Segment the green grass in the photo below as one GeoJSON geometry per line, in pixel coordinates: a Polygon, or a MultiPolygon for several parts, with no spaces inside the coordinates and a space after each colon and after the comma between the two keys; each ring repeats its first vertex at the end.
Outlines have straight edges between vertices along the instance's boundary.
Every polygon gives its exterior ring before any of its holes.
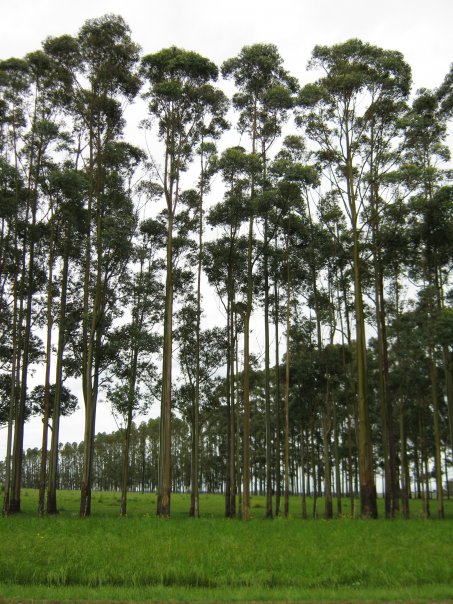
{"type": "Polygon", "coordinates": [[[453,599],[453,505],[448,501],[446,521],[422,520],[419,515],[420,503],[413,502],[413,520],[373,521],[353,520],[346,517],[332,521],[299,519],[300,502],[293,498],[290,504],[293,515],[288,519],[264,520],[264,498],[252,497],[252,520],[248,523],[223,518],[223,497],[202,495],[200,505],[203,516],[198,520],[187,518],[188,495],[172,495],[172,520],[157,519],[155,515],[155,495],[130,494],[129,515],[124,519],[119,518],[119,494],[93,493],[93,515],[87,519],[78,518],[78,493],[61,492],[58,499],[61,512],[58,516],[39,518],[36,513],[37,493],[25,490],[22,499],[23,515],[0,518],[0,598],[65,600],[244,601],[250,600],[375,601],[429,601],[453,599]]]}

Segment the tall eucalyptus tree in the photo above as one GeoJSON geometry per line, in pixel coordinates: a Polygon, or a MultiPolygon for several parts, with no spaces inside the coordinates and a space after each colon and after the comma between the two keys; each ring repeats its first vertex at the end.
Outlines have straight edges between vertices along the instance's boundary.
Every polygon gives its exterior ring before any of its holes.
{"type": "Polygon", "coordinates": [[[315,140],[319,146],[319,159],[327,164],[327,175],[340,195],[350,222],[353,245],[352,263],[354,280],[357,354],[358,423],[361,501],[361,512],[363,517],[377,517],[376,491],[373,472],[373,457],[368,395],[365,321],[363,301],[363,238],[366,225],[363,212],[369,202],[369,184],[365,174],[369,153],[363,153],[369,121],[375,115],[379,104],[395,97],[401,98],[408,94],[410,82],[410,70],[399,52],[382,50],[354,38],[346,42],[329,47],[315,46],[309,66],[323,71],[325,75],[314,83],[306,85],[300,94],[300,104],[303,109],[299,122],[305,126],[308,136],[315,140]]]}
{"type": "Polygon", "coordinates": [[[192,159],[193,150],[205,131],[207,116],[214,116],[218,110],[220,93],[212,84],[218,77],[218,68],[209,60],[196,53],[173,47],[145,56],[142,61],[141,73],[149,86],[145,96],[149,101],[149,114],[158,121],[158,135],[163,144],[163,169],[156,167],[165,198],[167,223],[166,277],[163,354],[161,414],[161,430],[157,514],[166,517],[170,515],[171,470],[171,458],[172,358],[174,277],[173,258],[173,226],[181,190],[181,180],[192,159]]]}
{"type": "MultiPolygon", "coordinates": [[[[249,448],[250,432],[249,378],[250,362],[250,322],[253,306],[253,266],[255,262],[253,246],[253,238],[254,224],[257,211],[258,190],[267,188],[267,161],[270,148],[281,132],[282,126],[288,118],[288,110],[294,106],[294,95],[298,88],[297,81],[283,67],[283,61],[276,46],[271,44],[257,44],[243,48],[238,56],[225,61],[222,66],[222,76],[233,79],[239,91],[233,96],[233,105],[240,113],[238,124],[239,131],[250,136],[252,154],[258,154],[262,163],[261,172],[252,175],[251,186],[251,204],[248,222],[247,279],[247,298],[244,316],[244,357],[243,390],[244,417],[243,422],[243,503],[242,516],[244,520],[248,520],[250,515],[250,474],[249,468],[250,458],[249,448]]],[[[266,517],[272,518],[271,445],[270,391],[269,374],[270,363],[269,356],[269,296],[267,247],[269,243],[268,218],[265,210],[264,220],[265,292],[265,310],[264,329],[265,333],[266,399],[266,465],[267,469],[266,488],[266,517]]]]}
{"type": "MultiPolygon", "coordinates": [[[[304,142],[300,136],[287,136],[284,140],[282,148],[270,166],[269,173],[273,176],[276,196],[274,214],[277,221],[277,232],[284,241],[284,256],[282,281],[286,282],[286,338],[284,398],[284,515],[289,516],[289,413],[291,356],[290,352],[291,314],[296,282],[300,285],[302,281],[306,280],[305,267],[310,265],[306,257],[313,248],[313,242],[307,245],[306,213],[308,189],[319,184],[319,175],[316,167],[303,163],[308,160],[304,142]]],[[[276,308],[279,303],[275,299],[276,308]]],[[[277,365],[279,361],[278,355],[276,361],[277,365]]]]}
{"type": "Polygon", "coordinates": [[[201,289],[202,267],[204,243],[204,210],[205,196],[209,193],[211,180],[216,171],[217,157],[217,150],[214,142],[227,127],[227,123],[223,116],[227,109],[227,98],[218,90],[216,104],[211,109],[213,119],[208,119],[201,133],[201,142],[197,149],[197,154],[200,161],[200,170],[196,194],[192,197],[194,210],[198,220],[198,252],[196,278],[196,307],[197,311],[195,331],[196,335],[195,346],[195,358],[196,362],[195,375],[195,385],[193,401],[192,446],[192,477],[191,500],[189,515],[193,517],[199,517],[199,411],[201,371],[200,367],[201,349],[200,337],[201,329],[201,308],[202,298],[201,289]]]}
{"type": "Polygon", "coordinates": [[[139,58],[139,48],[131,39],[129,29],[121,17],[112,14],[85,22],[76,38],[67,35],[47,40],[44,48],[68,73],[72,86],[70,93],[70,111],[77,127],[81,126],[83,143],[87,147],[83,158],[88,184],[86,203],[87,215],[83,272],[83,306],[81,344],[82,355],[81,368],[85,409],[84,460],[82,476],[80,514],[85,517],[91,513],[91,485],[96,411],[101,363],[102,339],[107,325],[106,316],[109,305],[108,292],[118,268],[124,265],[133,218],[129,199],[124,195],[122,178],[128,170],[124,156],[126,148],[118,143],[124,124],[123,116],[125,105],[135,97],[141,84],[135,68],[139,58]],[[114,223],[124,231],[118,240],[112,240],[114,223]]]}
{"type": "Polygon", "coordinates": [[[444,518],[442,488],[439,412],[439,397],[437,385],[436,349],[440,348],[442,352],[445,382],[445,390],[448,406],[450,426],[450,437],[453,442],[453,377],[451,371],[452,364],[450,348],[445,340],[437,337],[435,326],[438,318],[445,308],[445,286],[452,263],[451,233],[453,221],[451,209],[452,187],[444,185],[445,174],[441,167],[442,163],[450,160],[450,152],[445,143],[447,133],[446,114],[439,111],[439,103],[437,95],[423,88],[418,93],[405,120],[405,149],[404,158],[406,167],[412,176],[410,185],[414,193],[411,204],[416,237],[420,245],[421,254],[418,259],[418,266],[413,267],[423,282],[426,316],[426,321],[430,326],[430,347],[429,351],[432,403],[434,410],[434,429],[438,516],[444,518]]]}
{"type": "Polygon", "coordinates": [[[226,314],[227,322],[227,342],[226,395],[228,419],[227,430],[227,470],[225,494],[225,515],[230,518],[236,514],[236,491],[235,448],[237,427],[236,414],[238,403],[235,387],[235,363],[237,359],[238,331],[238,315],[242,319],[244,307],[244,291],[246,287],[242,257],[249,244],[241,234],[241,226],[249,214],[250,176],[260,166],[256,155],[247,154],[242,146],[225,149],[218,162],[218,167],[226,187],[223,201],[211,207],[208,216],[208,224],[220,231],[218,238],[205,246],[205,270],[211,284],[216,290],[226,314]]]}
{"type": "Polygon", "coordinates": [[[24,230],[24,224],[26,220],[25,187],[24,177],[20,170],[21,161],[19,151],[21,139],[26,130],[26,102],[30,94],[30,85],[27,61],[19,59],[10,59],[0,62],[1,125],[1,172],[2,194],[1,216],[2,220],[1,274],[2,333],[1,337],[2,349],[8,351],[8,355],[2,354],[2,368],[8,371],[10,377],[4,379],[4,386],[9,389],[8,398],[7,429],[3,510],[6,514],[10,510],[11,490],[11,472],[13,429],[17,418],[21,349],[22,311],[23,305],[20,301],[21,263],[21,241],[20,232],[24,230]]]}
{"type": "Polygon", "coordinates": [[[37,51],[26,56],[23,64],[3,64],[3,73],[10,76],[9,94],[5,97],[12,110],[12,153],[22,184],[16,181],[16,195],[22,187],[24,208],[20,238],[22,242],[21,258],[17,257],[20,275],[14,287],[13,306],[18,313],[13,335],[16,344],[13,348],[15,375],[12,382],[12,402],[14,398],[15,412],[11,496],[8,508],[9,512],[20,512],[20,502],[23,438],[28,379],[33,339],[33,309],[35,296],[42,284],[41,272],[38,268],[39,239],[41,234],[40,213],[43,209],[44,166],[48,163],[51,146],[59,138],[59,128],[55,121],[55,96],[58,85],[55,79],[54,63],[43,51],[37,51]],[[18,106],[17,87],[19,80],[22,99],[18,106]],[[24,126],[28,128],[20,138],[19,130],[23,130],[24,126]],[[18,109],[22,116],[16,122],[18,109]]]}
{"type": "Polygon", "coordinates": [[[410,87],[410,68],[400,57],[389,56],[379,57],[373,64],[379,82],[369,85],[370,103],[367,111],[363,118],[363,126],[366,133],[364,143],[364,151],[367,155],[367,175],[369,182],[369,201],[367,209],[368,219],[371,229],[371,240],[370,244],[373,260],[375,311],[376,315],[379,374],[379,395],[382,423],[382,435],[384,458],[385,498],[385,515],[392,518],[398,510],[398,482],[393,407],[389,391],[389,373],[385,287],[384,281],[385,269],[383,262],[381,227],[382,217],[385,205],[395,200],[385,201],[383,184],[389,171],[399,164],[401,150],[395,143],[401,136],[401,119],[407,109],[406,102],[410,87]],[[394,78],[390,79],[388,75],[389,65],[393,70],[394,78]]]}
{"type": "Polygon", "coordinates": [[[57,487],[58,465],[59,428],[62,405],[62,395],[64,391],[64,378],[63,371],[64,355],[69,333],[67,313],[68,289],[71,262],[75,265],[81,254],[83,242],[83,234],[86,228],[86,213],[83,207],[83,201],[87,188],[86,178],[73,167],[63,169],[55,168],[49,178],[49,195],[53,196],[55,208],[54,224],[56,243],[55,253],[60,262],[60,274],[56,284],[59,289],[59,303],[54,320],[57,324],[57,343],[55,377],[55,393],[51,416],[52,422],[51,444],[48,465],[48,477],[46,511],[50,514],[57,514],[57,487]]]}

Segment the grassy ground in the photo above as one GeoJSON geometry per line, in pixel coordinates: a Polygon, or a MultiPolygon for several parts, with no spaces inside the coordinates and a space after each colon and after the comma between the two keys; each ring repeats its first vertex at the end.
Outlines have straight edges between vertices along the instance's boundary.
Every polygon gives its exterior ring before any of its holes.
{"type": "Polygon", "coordinates": [[[119,518],[119,495],[109,493],[93,493],[93,516],[83,520],[78,517],[78,493],[59,493],[60,515],[41,518],[36,515],[37,495],[36,491],[24,491],[22,502],[24,513],[17,517],[0,517],[0,598],[64,600],[245,601],[308,601],[453,601],[453,502],[447,502],[447,517],[444,522],[420,519],[420,502],[412,502],[413,520],[373,521],[353,520],[346,517],[330,521],[302,521],[299,517],[300,503],[295,497],[290,504],[293,515],[288,519],[264,520],[264,498],[252,497],[253,519],[248,523],[223,518],[223,497],[201,495],[202,518],[196,520],[187,518],[188,496],[172,495],[172,520],[155,518],[155,495],[130,494],[129,515],[124,519],[119,518]]]}

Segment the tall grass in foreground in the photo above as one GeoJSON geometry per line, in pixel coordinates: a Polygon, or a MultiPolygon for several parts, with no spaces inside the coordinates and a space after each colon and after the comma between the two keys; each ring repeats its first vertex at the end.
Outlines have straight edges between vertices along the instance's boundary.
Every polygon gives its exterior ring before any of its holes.
{"type": "Polygon", "coordinates": [[[447,517],[445,521],[415,519],[408,521],[365,521],[348,519],[306,521],[300,520],[300,502],[295,498],[291,499],[292,518],[264,520],[264,498],[252,498],[253,519],[248,523],[223,518],[223,497],[202,494],[200,505],[203,515],[199,520],[188,518],[188,495],[172,495],[172,520],[155,518],[155,495],[130,494],[129,517],[119,518],[119,494],[93,493],[93,516],[83,520],[78,517],[78,493],[59,492],[61,512],[57,517],[39,518],[35,512],[37,496],[35,491],[25,491],[23,501],[24,515],[0,518],[0,596],[60,599],[179,599],[183,600],[312,599],[358,598],[379,599],[446,599],[453,596],[453,504],[447,500],[447,517]]]}

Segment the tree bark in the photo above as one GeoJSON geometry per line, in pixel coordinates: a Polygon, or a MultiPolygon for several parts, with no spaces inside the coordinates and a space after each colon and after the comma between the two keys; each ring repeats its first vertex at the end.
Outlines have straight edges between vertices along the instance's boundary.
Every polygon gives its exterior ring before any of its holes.
{"type": "Polygon", "coordinates": [[[57,489],[59,430],[61,407],[61,396],[63,381],[62,369],[63,363],[63,356],[65,344],[65,329],[67,298],[67,292],[69,265],[69,257],[66,243],[63,263],[60,300],[60,311],[58,341],[56,371],[56,377],[55,396],[52,419],[52,425],[51,446],[49,458],[49,469],[47,499],[46,505],[48,514],[57,514],[57,497],[56,493],[57,489]]]}
{"type": "MultiPolygon", "coordinates": [[[[43,516],[45,505],[45,495],[47,471],[47,452],[50,399],[50,386],[51,352],[52,330],[53,325],[52,310],[52,297],[53,275],[54,253],[54,226],[52,222],[51,229],[49,246],[48,269],[47,302],[47,311],[46,315],[47,323],[46,346],[45,386],[44,397],[44,406],[43,425],[41,453],[39,489],[38,508],[38,513],[43,516]]],[[[53,208],[51,208],[51,222],[53,217],[53,208]]]]}
{"type": "Polygon", "coordinates": [[[157,515],[168,518],[170,514],[171,470],[171,391],[172,369],[172,335],[173,291],[173,213],[169,210],[167,232],[167,268],[165,298],[163,359],[162,384],[161,423],[160,462],[160,476],[157,509],[157,515]]]}
{"type": "Polygon", "coordinates": [[[253,216],[250,216],[249,225],[247,259],[247,299],[246,310],[244,316],[244,359],[243,382],[243,411],[244,415],[243,420],[243,500],[242,519],[246,521],[250,519],[250,352],[249,348],[250,344],[250,319],[252,308],[252,290],[253,286],[252,263],[253,225],[253,216]]]}
{"type": "Polygon", "coordinates": [[[266,446],[266,518],[273,518],[272,476],[271,438],[271,421],[270,398],[270,348],[269,325],[269,281],[268,258],[268,219],[266,214],[264,225],[264,324],[265,346],[265,422],[266,446]]]}
{"type": "Polygon", "coordinates": [[[275,454],[276,489],[275,514],[278,518],[280,514],[281,482],[281,446],[280,391],[280,368],[279,359],[280,355],[279,348],[279,302],[277,276],[275,276],[274,283],[275,326],[275,419],[276,431],[275,454]]]}
{"type": "Polygon", "coordinates": [[[337,412],[337,405],[334,403],[333,410],[334,434],[334,444],[335,466],[336,495],[337,507],[337,516],[341,518],[342,512],[342,500],[341,477],[340,459],[339,450],[338,423],[337,412]]]}

